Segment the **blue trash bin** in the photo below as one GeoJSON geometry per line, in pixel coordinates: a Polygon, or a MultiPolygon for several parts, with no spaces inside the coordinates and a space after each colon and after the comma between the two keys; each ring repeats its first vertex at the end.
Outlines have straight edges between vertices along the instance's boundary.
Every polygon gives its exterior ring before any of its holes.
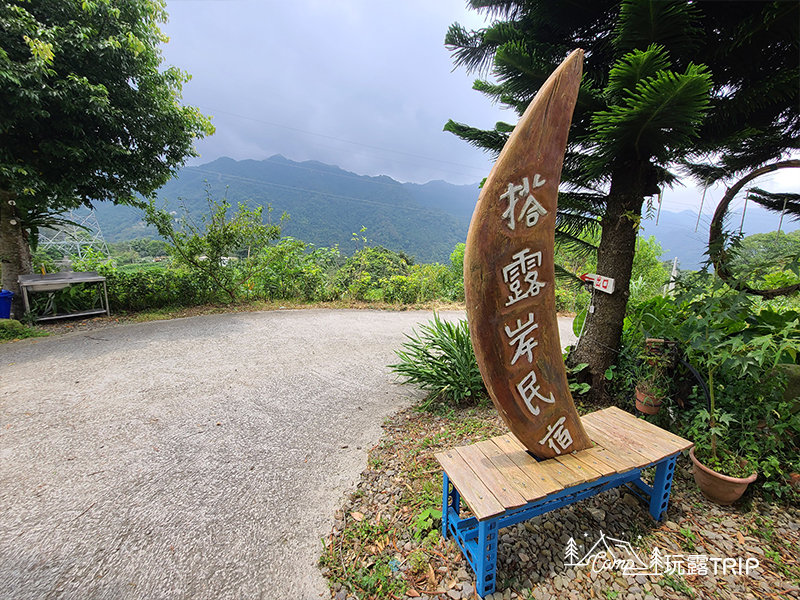
{"type": "Polygon", "coordinates": [[[0,290],[0,319],[9,319],[10,315],[12,299],[14,294],[12,291],[6,290],[0,290]]]}

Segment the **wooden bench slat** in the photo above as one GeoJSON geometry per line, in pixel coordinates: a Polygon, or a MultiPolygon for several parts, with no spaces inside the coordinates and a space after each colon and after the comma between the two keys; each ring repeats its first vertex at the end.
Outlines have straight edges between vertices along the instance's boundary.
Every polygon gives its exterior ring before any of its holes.
{"type": "Polygon", "coordinates": [[[587,450],[596,450],[593,448],[577,452],[571,455],[577,461],[584,465],[598,474],[598,478],[617,474],[620,472],[615,467],[604,461],[596,453],[591,453],[587,450]]]}
{"type": "Polygon", "coordinates": [[[624,473],[632,469],[637,467],[637,465],[643,458],[637,454],[637,459],[627,455],[613,454],[600,445],[583,451],[577,454],[580,458],[586,457],[593,460],[595,459],[615,470],[619,474],[624,473]]]}
{"type": "Polygon", "coordinates": [[[509,483],[529,502],[540,499],[546,496],[546,492],[542,490],[540,486],[518,467],[500,447],[495,442],[495,438],[477,443],[476,445],[503,474],[509,483]]]}
{"type": "Polygon", "coordinates": [[[643,434],[659,440],[665,447],[670,446],[675,452],[689,449],[693,444],[689,441],[659,427],[658,427],[647,421],[639,418],[616,407],[610,407],[603,412],[607,416],[623,422],[627,428],[628,427],[643,434]]]}
{"type": "MultiPolygon", "coordinates": [[[[537,471],[546,474],[564,488],[575,486],[588,481],[588,476],[579,469],[573,469],[552,459],[537,461],[531,457],[536,464],[537,471]]],[[[519,440],[512,436],[512,443],[517,446],[517,449],[522,451],[529,456],[526,449],[519,440]]]]}
{"type": "Polygon", "coordinates": [[[476,445],[474,444],[456,448],[456,450],[481,481],[506,510],[520,507],[528,503],[525,499],[503,475],[492,462],[476,445]]]}
{"type": "Polygon", "coordinates": [[[539,468],[540,463],[534,459],[518,441],[512,434],[505,435],[493,438],[495,442],[505,453],[531,480],[535,482],[541,491],[548,495],[561,490],[565,487],[539,468]]]}
{"type": "Polygon", "coordinates": [[[640,453],[639,445],[632,446],[625,443],[617,437],[606,431],[605,426],[598,424],[596,420],[589,420],[585,419],[581,422],[592,440],[611,453],[624,457],[634,462],[635,468],[639,468],[650,464],[654,461],[647,456],[640,453]]]}
{"type": "Polygon", "coordinates": [[[597,423],[611,432],[625,444],[637,444],[636,451],[650,459],[654,462],[666,456],[676,453],[678,450],[675,446],[641,432],[631,427],[628,419],[620,419],[604,413],[596,418],[597,423]]]}
{"type": "Polygon", "coordinates": [[[454,450],[448,450],[434,455],[476,517],[481,520],[502,514],[506,511],[501,504],[478,478],[459,453],[454,450]]]}
{"type": "Polygon", "coordinates": [[[586,478],[586,482],[595,481],[604,475],[600,472],[604,469],[598,469],[593,466],[590,461],[583,461],[578,457],[583,451],[573,453],[555,457],[555,460],[572,471],[577,471],[583,474],[586,478]]]}

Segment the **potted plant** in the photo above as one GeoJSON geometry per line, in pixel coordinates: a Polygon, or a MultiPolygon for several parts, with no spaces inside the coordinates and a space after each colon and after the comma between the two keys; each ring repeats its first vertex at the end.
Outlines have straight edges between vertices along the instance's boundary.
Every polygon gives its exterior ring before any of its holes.
{"type": "Polygon", "coordinates": [[[746,319],[751,305],[745,294],[732,292],[715,280],[711,287],[688,289],[684,297],[688,297],[687,317],[679,328],[679,337],[686,345],[690,360],[705,379],[709,390],[709,406],[698,412],[689,430],[689,434],[695,445],[690,451],[695,481],[703,495],[715,503],[727,506],[739,499],[746,489],[757,477],[755,461],[749,461],[737,454],[728,439],[730,426],[737,421],[736,415],[717,409],[717,393],[725,390],[715,379],[721,372],[736,373],[737,377],[757,383],[763,374],[768,358],[764,352],[759,353],[741,334],[747,329],[746,319]]]}
{"type": "Polygon", "coordinates": [[[636,409],[645,414],[652,415],[657,414],[660,410],[664,399],[667,395],[668,389],[668,382],[665,372],[667,360],[661,353],[654,349],[648,347],[640,357],[640,363],[637,368],[636,374],[637,378],[635,386],[635,397],[636,409]]]}

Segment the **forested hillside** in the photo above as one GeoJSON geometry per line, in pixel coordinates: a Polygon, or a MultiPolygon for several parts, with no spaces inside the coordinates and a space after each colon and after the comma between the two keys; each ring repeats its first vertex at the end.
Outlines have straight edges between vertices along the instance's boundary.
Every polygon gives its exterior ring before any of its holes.
{"type": "MultiPolygon", "coordinates": [[[[283,233],[318,246],[338,245],[348,255],[357,248],[351,237],[363,227],[370,244],[379,245],[414,256],[418,262],[447,262],[455,244],[465,241],[470,217],[479,192],[477,185],[460,187],[439,180],[425,184],[402,184],[386,176],[372,177],[358,175],[314,161],[298,163],[277,155],[262,161],[223,158],[200,166],[183,168],[177,177],[159,191],[160,200],[167,202],[169,210],[178,210],[182,201],[193,216],[207,211],[206,187],[215,199],[226,197],[233,206],[244,201],[251,206],[272,205],[272,220],[278,220],[285,211],[291,218],[283,224],[283,233]]],[[[98,205],[97,216],[106,239],[111,242],[151,235],[141,222],[141,212],[130,208],[98,205]]]]}

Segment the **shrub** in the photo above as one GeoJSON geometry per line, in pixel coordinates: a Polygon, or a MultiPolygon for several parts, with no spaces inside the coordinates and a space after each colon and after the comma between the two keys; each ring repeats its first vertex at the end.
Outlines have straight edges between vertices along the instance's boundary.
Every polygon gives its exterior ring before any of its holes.
{"type": "Polygon", "coordinates": [[[382,300],[384,295],[380,288],[380,280],[388,280],[394,275],[408,275],[411,260],[407,256],[394,252],[382,246],[363,248],[347,259],[344,265],[335,276],[334,285],[340,296],[349,296],[355,300],[382,300]]]}
{"type": "Polygon", "coordinates": [[[434,314],[434,319],[427,324],[420,326],[420,334],[405,335],[409,340],[403,344],[403,349],[395,351],[402,362],[390,366],[391,370],[406,379],[404,383],[412,383],[429,392],[428,396],[423,406],[428,409],[438,400],[446,404],[485,404],[489,398],[479,370],[470,338],[467,321],[462,320],[456,323],[442,320],[438,314],[434,314]]]}

